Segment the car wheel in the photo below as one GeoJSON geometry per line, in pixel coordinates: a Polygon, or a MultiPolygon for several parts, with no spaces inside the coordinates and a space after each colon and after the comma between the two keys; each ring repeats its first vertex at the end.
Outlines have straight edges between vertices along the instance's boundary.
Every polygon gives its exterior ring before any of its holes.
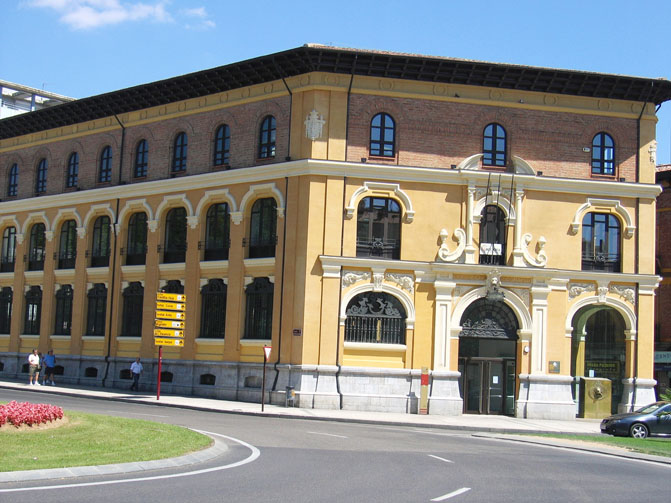
{"type": "Polygon", "coordinates": [[[630,437],[636,438],[643,439],[648,437],[649,433],[648,429],[645,425],[638,423],[635,424],[630,427],[630,437]]]}

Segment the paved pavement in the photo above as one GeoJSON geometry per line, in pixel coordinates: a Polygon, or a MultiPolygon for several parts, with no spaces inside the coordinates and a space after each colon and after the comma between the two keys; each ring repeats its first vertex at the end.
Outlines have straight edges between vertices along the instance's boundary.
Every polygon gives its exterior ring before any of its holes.
{"type": "MultiPolygon", "coordinates": [[[[566,447],[636,459],[642,459],[671,465],[671,458],[645,455],[594,444],[578,444],[570,440],[570,435],[566,440],[521,436],[530,433],[557,433],[569,435],[600,434],[599,420],[591,419],[558,420],[526,419],[503,416],[470,415],[454,416],[419,415],[415,414],[298,408],[266,404],[262,413],[261,404],[186,396],[161,394],[159,401],[155,394],[108,388],[96,388],[65,385],[61,386],[31,386],[22,382],[0,380],[0,388],[33,392],[37,395],[57,394],[61,395],[128,402],[226,413],[298,419],[366,423],[384,425],[437,428],[470,432],[474,434],[560,447],[566,447]]],[[[155,461],[147,463],[130,463],[100,467],[83,467],[60,470],[49,470],[17,472],[0,472],[0,482],[57,478],[146,470],[197,463],[221,454],[226,447],[220,441],[213,447],[203,452],[172,459],[155,461]]]]}

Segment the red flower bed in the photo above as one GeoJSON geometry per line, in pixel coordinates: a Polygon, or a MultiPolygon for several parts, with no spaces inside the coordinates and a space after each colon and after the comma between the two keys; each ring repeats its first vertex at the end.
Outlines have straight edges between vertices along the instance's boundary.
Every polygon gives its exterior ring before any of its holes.
{"type": "Polygon", "coordinates": [[[63,418],[63,410],[59,407],[46,404],[32,404],[28,402],[21,403],[14,401],[4,405],[0,405],[0,427],[6,424],[11,424],[18,428],[23,424],[31,426],[49,422],[63,418]]]}

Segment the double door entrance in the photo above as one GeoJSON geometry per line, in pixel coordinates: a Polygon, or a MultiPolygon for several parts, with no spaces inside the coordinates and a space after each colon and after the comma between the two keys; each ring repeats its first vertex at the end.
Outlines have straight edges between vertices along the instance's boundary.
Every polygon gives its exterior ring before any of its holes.
{"type": "Polygon", "coordinates": [[[510,415],[514,415],[515,409],[515,371],[516,363],[514,359],[492,358],[460,358],[459,363],[461,393],[464,403],[464,413],[510,415]]]}

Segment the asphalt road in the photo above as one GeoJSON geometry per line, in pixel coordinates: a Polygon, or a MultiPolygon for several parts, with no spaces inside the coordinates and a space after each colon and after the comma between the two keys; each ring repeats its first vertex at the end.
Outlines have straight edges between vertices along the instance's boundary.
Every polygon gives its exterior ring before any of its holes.
{"type": "MultiPolygon", "coordinates": [[[[164,469],[148,472],[23,483],[0,484],[0,503],[33,501],[48,502],[177,502],[181,503],[274,501],[281,502],[419,502],[440,501],[461,502],[500,501],[531,502],[605,502],[668,501],[671,487],[671,466],[584,452],[526,444],[443,430],[259,417],[187,410],[166,407],[52,395],[49,402],[67,409],[167,422],[205,431],[222,438],[230,448],[226,454],[209,462],[177,469],[164,469]]],[[[0,401],[35,399],[29,392],[0,390],[0,401]]]]}

